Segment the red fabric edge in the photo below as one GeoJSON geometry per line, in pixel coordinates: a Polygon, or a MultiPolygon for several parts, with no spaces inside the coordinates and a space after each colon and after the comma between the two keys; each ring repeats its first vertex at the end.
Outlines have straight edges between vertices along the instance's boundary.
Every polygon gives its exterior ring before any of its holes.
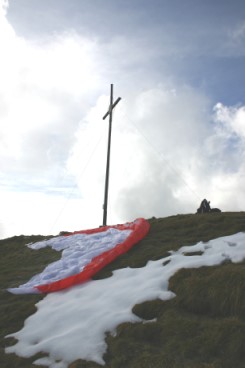
{"type": "Polygon", "coordinates": [[[120,230],[124,230],[131,229],[132,231],[125,241],[116,245],[113,249],[106,251],[92,259],[92,260],[89,264],[85,266],[83,270],[79,273],[57,281],[47,284],[35,286],[36,289],[43,293],[55,292],[89,280],[89,279],[104,267],[115,259],[122,254],[127,252],[130,248],[146,236],[150,228],[150,225],[148,221],[142,218],[138,218],[134,222],[112,226],[106,226],[98,228],[88,230],[78,231],[66,236],[70,236],[76,234],[86,234],[99,233],[105,231],[110,228],[115,228],[120,230]]]}

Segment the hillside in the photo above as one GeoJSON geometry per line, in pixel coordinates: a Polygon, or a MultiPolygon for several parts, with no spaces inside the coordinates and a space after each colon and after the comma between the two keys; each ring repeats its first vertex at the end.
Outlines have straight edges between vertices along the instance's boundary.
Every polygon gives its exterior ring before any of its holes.
{"type": "MultiPolygon", "coordinates": [[[[134,313],[147,320],[157,318],[156,322],[147,324],[139,323],[134,324],[124,323],[117,328],[117,337],[107,336],[108,349],[105,358],[107,368],[181,368],[244,368],[245,364],[245,262],[238,264],[225,263],[220,266],[181,270],[171,278],[169,288],[177,294],[175,298],[165,302],[157,300],[134,306],[134,313]]],[[[19,236],[0,241],[1,291],[0,319],[1,349],[0,356],[1,368],[28,367],[35,367],[32,363],[34,359],[23,359],[11,354],[4,354],[4,347],[12,343],[11,339],[3,339],[6,335],[19,330],[27,317],[35,312],[35,304],[44,296],[32,295],[13,295],[7,292],[5,288],[18,286],[43,269],[45,265],[58,258],[60,254],[48,248],[36,252],[24,246],[25,244],[43,239],[41,236],[19,236]]],[[[149,234],[136,246],[97,274],[96,279],[110,276],[113,270],[126,267],[142,267],[150,260],[162,259],[171,250],[176,250],[185,245],[190,245],[227,235],[231,235],[245,230],[245,212],[238,213],[216,213],[200,215],[180,215],[157,219],[150,219],[151,227],[149,234]]],[[[95,363],[81,361],[71,364],[70,368],[97,368],[102,366],[95,363]]]]}

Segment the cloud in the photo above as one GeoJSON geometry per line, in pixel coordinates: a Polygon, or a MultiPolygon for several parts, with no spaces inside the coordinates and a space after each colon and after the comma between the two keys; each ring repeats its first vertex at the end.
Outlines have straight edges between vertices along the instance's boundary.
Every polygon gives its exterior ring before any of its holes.
{"type": "Polygon", "coordinates": [[[219,103],[214,106],[215,116],[216,122],[220,123],[222,127],[223,131],[225,131],[228,137],[232,135],[233,135],[239,140],[244,140],[245,138],[245,107],[243,106],[233,107],[229,107],[225,106],[221,103],[219,103]]]}
{"type": "MultiPolygon", "coordinates": [[[[209,159],[212,153],[206,141],[217,134],[211,124],[210,119],[208,99],[195,90],[185,86],[176,90],[169,90],[163,87],[147,90],[137,94],[131,94],[131,98],[123,99],[117,107],[114,116],[111,157],[109,210],[111,219],[120,219],[126,221],[139,216],[164,216],[179,212],[194,212],[204,196],[213,194],[210,184],[212,177],[216,175],[215,168],[211,167],[209,159]]],[[[102,125],[99,121],[103,115],[106,98],[102,97],[86,119],[86,124],[81,124],[81,131],[77,135],[77,142],[68,162],[70,168],[76,177],[82,192],[95,204],[103,194],[106,154],[105,137],[101,143],[102,125]],[[86,175],[81,177],[79,173],[82,167],[86,167],[86,175]],[[90,151],[81,153],[90,145],[91,137],[93,142],[90,151]]]]}
{"type": "Polygon", "coordinates": [[[46,194],[42,192],[15,191],[3,190],[2,188],[0,195],[1,208],[0,221],[1,239],[15,235],[47,234],[58,233],[60,228],[63,224],[63,217],[65,217],[65,222],[64,226],[75,226],[76,217],[82,219],[79,215],[79,203],[81,206],[81,201],[75,200],[72,197],[67,204],[65,213],[61,214],[64,204],[64,196],[46,194]],[[56,225],[56,221],[59,220],[59,225],[57,229],[56,225]],[[73,220],[71,225],[69,218],[73,220]]]}
{"type": "Polygon", "coordinates": [[[244,156],[244,123],[245,121],[244,106],[226,106],[220,103],[219,103],[214,106],[214,113],[213,117],[214,121],[214,132],[210,134],[206,141],[206,149],[209,151],[210,159],[212,158],[213,165],[216,170],[227,172],[235,172],[242,166],[242,159],[244,156]]]}
{"type": "Polygon", "coordinates": [[[209,98],[199,90],[178,80],[173,73],[169,76],[169,69],[165,70],[166,60],[162,62],[161,73],[154,70],[162,55],[175,54],[172,48],[168,49],[167,43],[159,50],[157,44],[137,34],[130,38],[118,35],[109,39],[88,38],[74,31],[52,34],[30,39],[18,36],[6,17],[8,3],[1,1],[0,6],[0,46],[1,50],[0,71],[0,115],[1,121],[0,144],[0,183],[3,195],[1,206],[8,217],[2,219],[1,237],[28,232],[54,233],[64,229],[71,230],[88,227],[95,227],[101,224],[106,160],[108,121],[101,121],[109,105],[109,84],[115,82],[115,99],[120,95],[122,99],[116,108],[113,117],[112,148],[109,191],[108,223],[115,223],[132,220],[136,217],[166,216],[178,213],[195,212],[202,198],[207,197],[213,206],[219,206],[224,210],[228,209],[241,210],[245,203],[236,199],[242,196],[242,186],[244,178],[244,106],[226,106],[220,103],[213,105],[209,98]],[[44,215],[50,207],[49,216],[44,215]]]}
{"type": "Polygon", "coordinates": [[[78,210],[80,221],[80,227],[82,222],[79,205],[81,209],[81,194],[77,193],[76,184],[70,174],[66,169],[66,161],[73,146],[79,122],[89,109],[93,100],[100,94],[102,84],[100,80],[101,76],[96,57],[97,47],[95,42],[79,36],[74,32],[60,34],[52,37],[47,37],[34,40],[28,40],[18,36],[6,18],[7,2],[1,2],[0,7],[0,46],[1,50],[0,71],[0,113],[1,121],[0,144],[0,164],[1,168],[0,181],[2,196],[1,204],[2,214],[1,238],[16,234],[39,232],[37,233],[58,232],[58,226],[63,227],[62,219],[65,215],[64,226],[79,226],[74,221],[78,210]],[[69,213],[68,209],[71,202],[74,209],[74,214],[69,213]],[[52,225],[59,216],[59,224],[52,230],[52,225]],[[60,212],[66,203],[66,210],[61,216],[60,212]],[[49,217],[45,214],[49,210],[49,217]],[[70,225],[68,218],[72,218],[70,225]]]}
{"type": "Polygon", "coordinates": [[[218,203],[223,204],[224,209],[231,211],[232,210],[244,210],[245,202],[242,192],[242,187],[244,186],[245,174],[245,168],[244,161],[245,155],[244,142],[245,110],[245,106],[226,106],[220,103],[217,103],[214,108],[214,131],[206,140],[205,144],[209,154],[209,161],[213,166],[210,189],[212,194],[216,196],[218,203]]]}
{"type": "Polygon", "coordinates": [[[9,1],[7,0],[0,0],[0,15],[3,21],[4,19],[5,15],[6,17],[7,10],[9,6],[9,1]]]}
{"type": "Polygon", "coordinates": [[[4,36],[1,40],[1,54],[0,75],[1,79],[0,96],[1,132],[0,138],[1,144],[1,167],[10,172],[16,171],[25,175],[25,170],[36,175],[51,176],[54,166],[64,164],[68,152],[72,145],[74,135],[80,118],[88,108],[91,96],[100,85],[98,73],[93,56],[93,51],[96,47],[93,43],[74,34],[64,34],[53,38],[35,42],[26,40],[17,36],[10,24],[6,22],[6,18],[2,17],[5,21],[2,27],[4,36]]]}
{"type": "MultiPolygon", "coordinates": [[[[242,145],[233,143],[234,130],[240,139],[242,139],[241,125],[243,128],[243,107],[226,107],[220,104],[216,105],[212,117],[209,100],[194,89],[184,86],[174,90],[161,87],[133,94],[127,99],[123,99],[117,107],[114,115],[110,177],[110,218],[126,221],[139,216],[166,216],[175,213],[183,213],[194,212],[199,205],[199,201],[205,197],[209,198],[213,207],[220,206],[224,210],[239,210],[244,205],[243,201],[237,201],[237,191],[241,189],[241,178],[244,168],[240,157],[245,153],[242,145]]],[[[106,154],[106,147],[101,145],[100,136],[102,129],[98,122],[103,113],[103,107],[107,101],[104,96],[87,118],[87,133],[84,129],[77,136],[77,143],[75,147],[79,147],[79,154],[75,149],[70,158],[69,164],[79,168],[81,163],[77,158],[83,156],[80,151],[86,147],[87,136],[95,137],[97,132],[98,145],[93,153],[93,159],[86,175],[87,185],[82,176],[78,173],[79,169],[74,173],[79,183],[81,190],[92,202],[95,197],[97,202],[102,196],[106,154]],[[92,117],[96,116],[94,111],[98,112],[95,125],[92,117]]],[[[86,156],[84,164],[90,159],[86,156]]]]}

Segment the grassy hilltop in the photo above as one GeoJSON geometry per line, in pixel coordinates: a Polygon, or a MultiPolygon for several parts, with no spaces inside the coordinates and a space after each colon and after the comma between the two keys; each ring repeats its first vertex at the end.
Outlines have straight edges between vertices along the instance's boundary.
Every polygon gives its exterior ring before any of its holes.
{"type": "MultiPolygon", "coordinates": [[[[180,270],[170,280],[169,289],[177,294],[175,298],[165,302],[157,300],[134,306],[134,313],[145,319],[157,319],[155,323],[141,324],[124,323],[117,328],[117,337],[107,336],[108,349],[105,358],[107,368],[245,368],[245,262],[239,264],[225,263],[219,266],[180,270]]],[[[19,236],[0,241],[0,268],[1,272],[0,330],[1,337],[0,368],[31,368],[34,357],[26,359],[4,353],[4,347],[13,343],[10,339],[4,339],[4,335],[20,330],[26,318],[35,312],[35,304],[44,297],[37,295],[12,295],[5,290],[9,287],[15,287],[27,281],[30,277],[39,272],[49,263],[59,258],[59,253],[47,248],[37,251],[26,248],[25,244],[45,239],[41,236],[19,236]]],[[[109,276],[113,270],[126,267],[142,267],[150,260],[157,260],[167,255],[169,250],[176,250],[184,245],[191,245],[219,237],[245,231],[245,212],[233,213],[215,213],[199,215],[180,215],[157,219],[150,219],[151,227],[149,234],[137,245],[109,265],[96,276],[97,279],[109,276]]],[[[102,366],[92,362],[78,361],[71,364],[69,368],[98,368],[102,366]]]]}

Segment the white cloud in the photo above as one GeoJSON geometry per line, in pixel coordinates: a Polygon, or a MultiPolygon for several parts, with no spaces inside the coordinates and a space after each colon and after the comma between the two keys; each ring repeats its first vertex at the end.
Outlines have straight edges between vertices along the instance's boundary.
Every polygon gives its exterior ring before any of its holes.
{"type": "Polygon", "coordinates": [[[50,38],[29,41],[18,36],[6,19],[6,10],[1,3],[1,31],[0,46],[1,50],[0,71],[1,82],[0,89],[0,105],[1,127],[0,139],[1,191],[2,195],[1,202],[2,212],[1,237],[26,233],[56,233],[61,229],[71,229],[89,226],[97,226],[99,222],[98,216],[90,214],[94,206],[85,199],[81,202],[81,197],[87,194],[79,193],[80,199],[73,198],[75,192],[77,197],[76,185],[66,168],[66,161],[72,148],[79,122],[100,91],[101,85],[101,77],[96,56],[98,49],[95,43],[91,40],[85,39],[73,32],[55,36],[50,38]],[[57,226],[52,226],[58,216],[57,226]],[[86,215],[94,220],[87,221],[86,215]]]}
{"type": "MultiPolygon", "coordinates": [[[[89,228],[94,225],[86,217],[91,218],[88,206],[85,214],[83,208],[84,202],[80,199],[69,197],[69,193],[65,199],[64,190],[61,194],[57,193],[47,193],[35,191],[30,191],[30,192],[2,190],[0,194],[1,211],[0,222],[1,238],[6,238],[14,235],[51,234],[58,234],[60,230],[67,231],[71,229],[89,228]]],[[[99,218],[94,215],[94,220],[98,222],[99,218]]]]}
{"type": "Polygon", "coordinates": [[[244,106],[232,107],[227,107],[220,103],[218,103],[214,108],[216,121],[221,124],[222,127],[228,136],[233,135],[234,135],[239,139],[244,140],[245,138],[245,108],[244,106]]]}
{"type": "Polygon", "coordinates": [[[36,169],[37,165],[50,166],[59,161],[64,161],[66,156],[65,152],[70,149],[79,119],[89,107],[91,95],[100,89],[100,75],[97,69],[95,57],[96,51],[96,45],[93,41],[85,39],[73,33],[59,35],[34,42],[18,37],[2,12],[1,17],[1,33],[0,44],[1,50],[0,73],[1,84],[0,88],[1,144],[1,156],[6,167],[15,165],[23,168],[27,166],[28,170],[36,169]],[[39,163],[35,160],[40,157],[39,163]]]}
{"type": "MultiPolygon", "coordinates": [[[[84,37],[73,31],[42,38],[29,40],[19,36],[6,18],[6,4],[2,1],[0,5],[0,46],[1,50],[0,71],[0,115],[1,121],[0,144],[0,182],[3,192],[8,194],[9,202],[4,201],[6,207],[15,208],[26,191],[32,196],[32,205],[36,208],[41,205],[38,195],[43,193],[48,202],[48,193],[56,191],[59,196],[59,206],[65,209],[71,192],[72,202],[76,196],[82,212],[80,226],[75,215],[71,214],[66,227],[60,219],[60,229],[74,230],[88,225],[97,226],[101,223],[106,159],[108,121],[101,121],[109,103],[109,84],[115,82],[115,98],[119,95],[123,98],[116,108],[113,121],[112,150],[110,176],[108,222],[113,223],[131,220],[135,217],[165,216],[176,213],[194,212],[202,198],[208,197],[212,204],[225,210],[234,204],[234,210],[240,210],[244,204],[235,200],[238,193],[242,193],[241,186],[244,170],[241,162],[244,157],[244,107],[231,107],[220,104],[216,105],[213,118],[209,99],[197,89],[171,81],[162,68],[162,78],[157,85],[151,67],[149,73],[145,72],[156,56],[162,54],[154,45],[149,49],[149,43],[135,37],[130,41],[125,37],[116,37],[102,43],[84,37]],[[220,185],[225,178],[228,187],[220,185]]],[[[0,236],[8,236],[27,231],[26,223],[31,224],[32,213],[21,206],[22,212],[12,211],[12,218],[17,227],[6,225],[0,236]]],[[[38,213],[43,225],[37,232],[49,233],[51,218],[45,218],[41,209],[38,213]]],[[[30,224],[28,233],[33,233],[34,229],[30,224]]],[[[50,206],[56,201],[50,196],[50,206]]],[[[59,225],[57,221],[56,232],[59,225]]]]}
{"type": "Polygon", "coordinates": [[[225,106],[219,102],[214,108],[214,124],[215,130],[206,140],[206,148],[209,153],[210,167],[213,163],[213,168],[211,178],[211,186],[210,184],[211,195],[216,197],[218,204],[224,207],[224,209],[231,211],[238,210],[244,210],[245,200],[242,191],[242,187],[244,186],[245,172],[245,167],[244,163],[245,153],[244,142],[245,132],[244,128],[245,124],[245,106],[225,106]]]}
{"type": "MultiPolygon", "coordinates": [[[[175,213],[182,213],[195,212],[200,200],[205,197],[209,198],[213,207],[219,206],[224,210],[240,210],[244,204],[242,200],[237,200],[237,191],[241,184],[241,180],[244,170],[240,157],[241,152],[244,156],[244,149],[241,145],[237,146],[232,144],[233,130],[236,129],[238,136],[242,137],[240,130],[243,108],[227,107],[230,128],[224,133],[220,126],[226,125],[227,117],[215,108],[215,115],[212,123],[209,111],[209,101],[195,90],[185,87],[180,87],[174,91],[160,87],[152,90],[147,90],[131,96],[127,101],[123,99],[116,108],[113,125],[112,151],[110,176],[110,219],[114,222],[131,220],[137,217],[166,216],[175,213]]],[[[99,119],[103,114],[103,107],[107,101],[103,97],[93,110],[92,117],[97,110],[97,124],[93,124],[91,117],[87,117],[87,133],[82,124],[82,130],[77,137],[78,141],[76,147],[80,149],[70,157],[70,164],[78,168],[75,174],[80,184],[81,189],[92,202],[102,197],[104,181],[105,159],[106,147],[99,144],[94,154],[93,159],[86,175],[87,183],[79,173],[79,168],[84,166],[89,157],[81,154],[86,146],[85,142],[89,142],[87,135],[91,137],[100,136],[102,128],[99,124],[99,119]],[[85,157],[83,166],[77,157],[85,157]]]]}

